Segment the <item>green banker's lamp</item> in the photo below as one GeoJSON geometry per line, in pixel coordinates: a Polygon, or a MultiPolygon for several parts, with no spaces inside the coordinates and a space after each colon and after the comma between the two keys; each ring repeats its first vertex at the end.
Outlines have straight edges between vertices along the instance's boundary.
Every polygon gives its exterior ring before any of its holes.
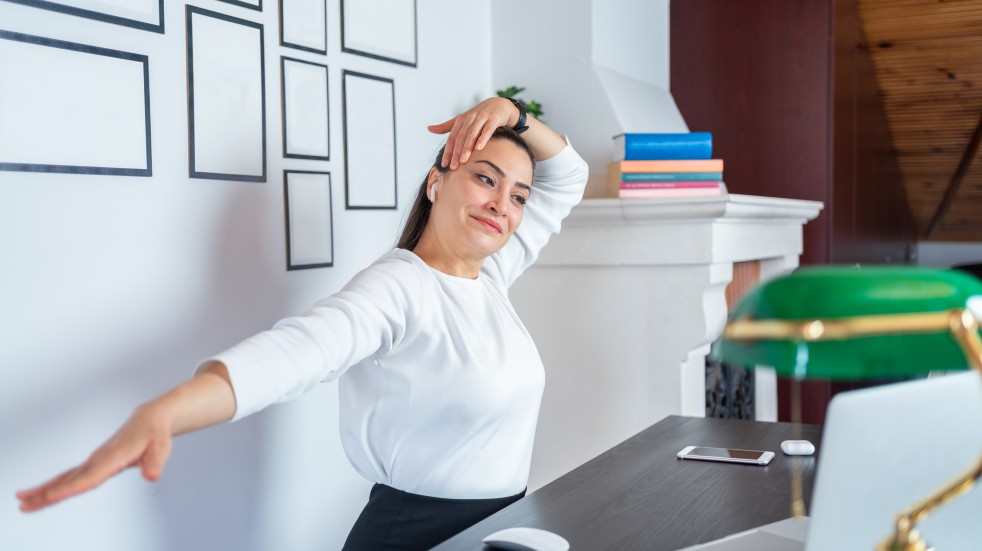
{"type": "MultiPolygon", "coordinates": [[[[931,371],[975,369],[982,373],[982,346],[978,318],[982,318],[982,280],[958,271],[908,267],[843,267],[828,266],[804,268],[756,287],[741,300],[730,316],[716,353],[723,361],[749,366],[771,365],[777,373],[799,381],[806,378],[853,380],[893,378],[924,375],[931,371]]],[[[982,474],[982,457],[976,465],[950,483],[898,515],[895,534],[877,547],[881,550],[928,550],[914,527],[933,510],[971,489],[982,474]]],[[[795,514],[804,514],[799,472],[793,485],[795,514]]],[[[796,412],[801,407],[793,397],[796,412]]]]}

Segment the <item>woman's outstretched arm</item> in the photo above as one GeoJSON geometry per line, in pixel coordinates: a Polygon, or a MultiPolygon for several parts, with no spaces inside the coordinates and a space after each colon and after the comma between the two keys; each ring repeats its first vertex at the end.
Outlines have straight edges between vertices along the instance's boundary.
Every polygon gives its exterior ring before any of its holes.
{"type": "Polygon", "coordinates": [[[146,480],[154,481],[160,477],[171,452],[172,437],[216,424],[232,418],[236,407],[234,394],[225,365],[214,362],[199,371],[194,377],[155,399],[140,406],[113,436],[100,447],[83,463],[34,488],[17,492],[21,510],[27,512],[39,510],[99,486],[109,478],[130,467],[139,467],[146,480]]]}
{"type": "MultiPolygon", "coordinates": [[[[483,149],[496,129],[501,126],[514,127],[519,119],[519,111],[508,99],[493,96],[481,102],[472,108],[442,123],[429,126],[430,131],[437,134],[449,134],[442,164],[454,170],[467,161],[474,150],[483,149]]],[[[529,114],[525,124],[530,128],[521,135],[531,148],[537,161],[549,159],[560,152],[566,145],[565,140],[536,118],[529,114]]]]}

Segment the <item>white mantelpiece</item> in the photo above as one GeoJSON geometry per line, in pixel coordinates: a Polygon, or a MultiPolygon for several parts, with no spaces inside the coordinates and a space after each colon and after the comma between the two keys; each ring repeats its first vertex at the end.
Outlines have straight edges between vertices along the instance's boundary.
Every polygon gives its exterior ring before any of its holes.
{"type": "MultiPolygon", "coordinates": [[[[674,200],[587,199],[577,206],[532,268],[511,288],[511,299],[536,342],[546,367],[546,387],[536,438],[529,488],[534,490],[666,416],[674,414],[704,416],[706,355],[723,328],[727,312],[725,292],[735,262],[760,260],[761,280],[795,269],[802,250],[802,226],[821,212],[822,202],[739,195],[674,200]]],[[[759,372],[756,391],[758,418],[773,418],[776,405],[772,375],[759,372]]]]}

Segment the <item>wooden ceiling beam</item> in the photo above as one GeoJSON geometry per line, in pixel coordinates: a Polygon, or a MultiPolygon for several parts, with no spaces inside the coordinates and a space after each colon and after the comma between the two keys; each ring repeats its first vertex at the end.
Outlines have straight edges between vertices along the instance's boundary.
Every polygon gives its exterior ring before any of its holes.
{"type": "Polygon", "coordinates": [[[956,171],[951,180],[945,194],[924,234],[925,239],[930,238],[948,209],[955,196],[962,181],[969,168],[982,140],[982,116],[980,116],[979,122],[973,135],[968,145],[956,171]]]}

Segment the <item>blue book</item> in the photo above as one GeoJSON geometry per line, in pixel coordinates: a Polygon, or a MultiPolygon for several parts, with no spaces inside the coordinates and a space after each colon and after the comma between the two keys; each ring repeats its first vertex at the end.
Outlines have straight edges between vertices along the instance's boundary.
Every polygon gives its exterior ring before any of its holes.
{"type": "Polygon", "coordinates": [[[621,174],[621,182],[662,182],[685,181],[718,181],[722,180],[722,173],[718,172],[658,173],[632,173],[626,172],[621,174]]]}
{"type": "Polygon", "coordinates": [[[712,155],[712,134],[708,132],[694,132],[690,133],[625,133],[614,136],[614,162],[625,160],[697,160],[710,159],[712,155]]]}

